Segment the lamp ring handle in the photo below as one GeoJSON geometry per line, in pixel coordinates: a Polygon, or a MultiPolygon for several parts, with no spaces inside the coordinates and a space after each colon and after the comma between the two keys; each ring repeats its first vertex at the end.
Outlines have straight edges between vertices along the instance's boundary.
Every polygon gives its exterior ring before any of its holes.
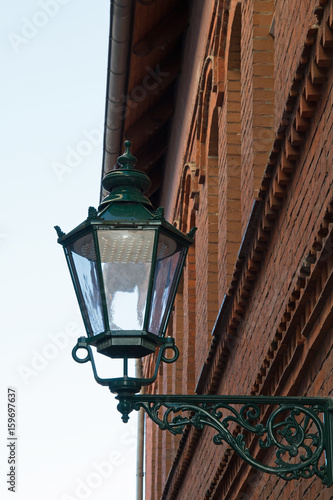
{"type": "Polygon", "coordinates": [[[163,353],[160,360],[166,363],[172,363],[176,361],[178,359],[179,355],[179,350],[176,345],[170,345],[172,346],[165,345],[167,346],[163,346],[163,352],[167,349],[172,349],[174,352],[174,356],[171,358],[166,358],[163,353]]]}
{"type": "Polygon", "coordinates": [[[82,364],[88,362],[90,359],[90,353],[88,348],[86,347],[88,346],[84,346],[77,344],[76,344],[73,349],[72,352],[72,356],[75,361],[82,364]],[[84,349],[88,352],[87,353],[86,357],[82,358],[81,358],[77,356],[77,351],[80,349],[84,349]]]}

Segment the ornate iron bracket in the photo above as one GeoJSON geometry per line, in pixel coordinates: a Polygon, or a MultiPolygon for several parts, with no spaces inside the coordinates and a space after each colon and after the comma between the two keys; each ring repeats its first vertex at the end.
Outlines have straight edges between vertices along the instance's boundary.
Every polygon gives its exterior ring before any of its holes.
{"type": "Polygon", "coordinates": [[[156,361],[156,366],[153,376],[149,378],[132,378],[127,376],[127,359],[124,360],[124,377],[103,379],[98,376],[92,350],[86,338],[81,336],[72,352],[74,360],[80,363],[91,362],[95,379],[100,385],[108,386],[111,392],[116,393],[119,401],[117,408],[122,415],[122,420],[126,423],[131,412],[143,408],[151,419],[163,430],[167,430],[174,434],[181,434],[188,425],[200,430],[209,427],[214,429],[213,443],[217,445],[227,444],[247,463],[263,472],[275,475],[287,481],[303,478],[310,478],[316,474],[328,488],[333,485],[333,400],[329,398],[264,396],[184,395],[156,395],[136,394],[141,388],[155,382],[160,362],[173,363],[178,357],[178,349],[171,341],[161,346],[156,361]],[[265,463],[258,461],[257,456],[262,457],[264,451],[274,453],[274,459],[265,463]],[[170,359],[165,357],[165,349],[172,349],[175,355],[170,359]],[[80,348],[87,351],[86,357],[81,358],[76,354],[80,348]]]}
{"type": "Polygon", "coordinates": [[[293,397],[239,396],[212,396],[140,395],[118,395],[118,409],[122,414],[123,421],[127,422],[129,413],[133,410],[144,409],[149,417],[163,430],[167,430],[174,434],[181,434],[186,426],[191,425],[197,429],[203,430],[207,426],[213,428],[216,432],[213,437],[214,444],[221,445],[224,441],[247,463],[263,472],[275,475],[287,481],[297,479],[318,476],[327,487],[332,486],[333,482],[332,458],[333,452],[333,401],[328,398],[293,397]],[[257,460],[253,455],[254,448],[258,450],[274,450],[274,460],[268,465],[257,460]],[[256,446],[252,441],[256,438],[256,446]]]}

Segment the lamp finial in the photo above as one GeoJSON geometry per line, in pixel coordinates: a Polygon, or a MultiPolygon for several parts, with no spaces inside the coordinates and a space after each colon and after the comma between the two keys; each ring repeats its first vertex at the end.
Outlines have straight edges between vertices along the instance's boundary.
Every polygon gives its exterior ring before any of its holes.
{"type": "Polygon", "coordinates": [[[124,142],[125,150],[124,154],[118,157],[118,164],[120,165],[121,169],[133,169],[137,161],[136,157],[133,156],[130,151],[131,143],[128,139],[124,142]]]}

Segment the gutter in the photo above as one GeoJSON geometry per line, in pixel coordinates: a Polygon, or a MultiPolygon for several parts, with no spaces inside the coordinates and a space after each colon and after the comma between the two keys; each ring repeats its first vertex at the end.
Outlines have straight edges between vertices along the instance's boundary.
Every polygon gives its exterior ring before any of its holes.
{"type": "MultiPolygon", "coordinates": [[[[126,93],[129,65],[128,63],[131,38],[132,14],[133,0],[111,0],[110,11],[110,28],[107,77],[106,100],[104,134],[102,169],[102,179],[106,173],[113,169],[117,161],[121,147],[121,141],[126,104],[126,93]]],[[[102,187],[101,189],[100,201],[103,197],[102,187]]]]}
{"type": "MultiPolygon", "coordinates": [[[[138,412],[137,433],[137,449],[136,482],[136,500],[143,500],[143,491],[144,469],[144,449],[145,427],[145,418],[144,409],[140,408],[138,412]]],[[[135,362],[135,374],[136,378],[142,378],[142,359],[138,358],[135,362]]],[[[143,393],[142,388],[140,393],[143,393]]]]}
{"type": "MultiPolygon", "coordinates": [[[[121,150],[121,141],[126,108],[126,93],[128,77],[133,14],[133,0],[111,0],[110,11],[110,26],[108,60],[105,116],[103,150],[102,171],[101,176],[102,180],[105,174],[113,169],[121,150]]],[[[139,410],[138,420],[137,453],[137,479],[136,496],[137,500],[143,500],[143,484],[144,436],[144,412],[142,408],[139,410]]],[[[140,379],[142,370],[142,360],[138,359],[136,365],[136,376],[140,379]]],[[[103,200],[103,189],[101,183],[100,202],[103,200]]]]}

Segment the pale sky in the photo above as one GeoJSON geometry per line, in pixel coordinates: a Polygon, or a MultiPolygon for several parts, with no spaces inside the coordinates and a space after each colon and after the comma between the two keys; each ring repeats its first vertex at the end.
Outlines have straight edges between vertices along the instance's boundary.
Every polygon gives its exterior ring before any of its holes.
{"type": "MultiPolygon", "coordinates": [[[[104,120],[110,0],[1,0],[1,88],[0,97],[1,119],[1,216],[0,220],[1,320],[2,357],[0,364],[0,499],[33,500],[135,500],[136,415],[132,415],[129,424],[123,424],[113,395],[94,381],[90,364],[78,365],[70,355],[78,336],[85,334],[62,248],[58,243],[54,225],[58,225],[67,233],[86,218],[88,206],[98,206],[102,155],[102,133],[104,120]],[[6,476],[9,471],[7,439],[7,387],[14,388],[17,396],[16,411],[17,438],[16,447],[16,495],[9,491],[6,476]]],[[[101,376],[120,376],[118,362],[104,358],[101,376]]]]}

